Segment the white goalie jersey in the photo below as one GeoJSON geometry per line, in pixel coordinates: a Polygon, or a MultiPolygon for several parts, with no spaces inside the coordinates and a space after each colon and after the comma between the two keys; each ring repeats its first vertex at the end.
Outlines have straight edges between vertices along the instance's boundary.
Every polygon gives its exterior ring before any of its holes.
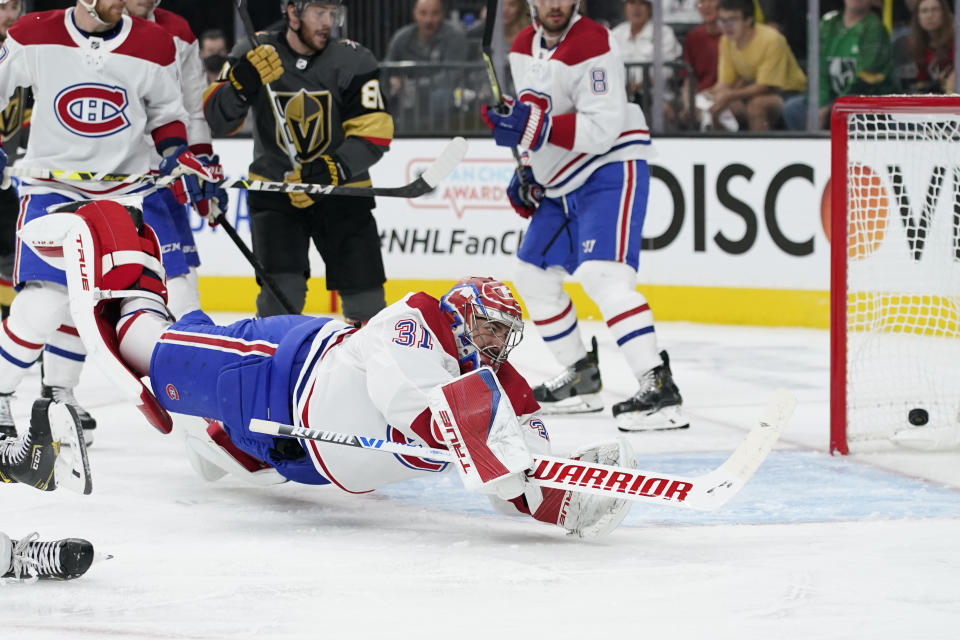
{"type": "MultiPolygon", "coordinates": [[[[143,136],[149,134],[154,142],[169,138],[187,139],[185,124],[187,117],[181,96],[175,44],[169,34],[158,25],[124,16],[116,29],[104,34],[85,34],[74,24],[73,9],[28,14],[12,26],[0,52],[0,108],[17,87],[31,87],[35,98],[28,149],[20,167],[132,174],[148,173],[154,152],[143,136]]],[[[95,197],[128,192],[138,187],[97,182],[67,183],[28,180],[23,191],[57,191],[73,196],[95,197]]]]}
{"type": "Polygon", "coordinates": [[[530,25],[515,38],[509,58],[518,99],[536,105],[552,117],[548,141],[539,150],[528,153],[535,179],[544,186],[549,197],[558,197],[574,191],[599,167],[610,162],[647,158],[650,154],[650,133],[640,107],[626,100],[624,65],[613,36],[607,29],[593,21],[575,15],[568,33],[552,50],[545,47],[539,30],[530,25]]]}
{"type": "MultiPolygon", "coordinates": [[[[316,337],[296,384],[294,422],[297,426],[334,431],[397,442],[445,447],[438,428],[434,426],[429,407],[429,392],[439,385],[448,383],[461,375],[453,333],[439,310],[439,302],[425,293],[411,294],[380,312],[360,331],[332,322],[324,326],[316,337]]],[[[318,472],[342,489],[352,493],[369,492],[387,483],[447,470],[449,463],[378,452],[315,441],[301,440],[318,472]]],[[[527,383],[508,363],[503,363],[496,376],[509,397],[516,413],[524,425],[538,408],[527,383]]],[[[546,443],[546,430],[538,435],[546,443]]]]}

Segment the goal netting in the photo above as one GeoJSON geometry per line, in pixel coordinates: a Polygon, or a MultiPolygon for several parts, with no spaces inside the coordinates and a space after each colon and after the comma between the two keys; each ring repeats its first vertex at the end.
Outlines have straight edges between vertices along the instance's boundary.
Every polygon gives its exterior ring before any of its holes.
{"type": "Polygon", "coordinates": [[[901,447],[944,450],[960,445],[960,98],[925,96],[885,96],[840,100],[835,106],[832,120],[831,433],[831,452],[872,451],[901,447]]]}

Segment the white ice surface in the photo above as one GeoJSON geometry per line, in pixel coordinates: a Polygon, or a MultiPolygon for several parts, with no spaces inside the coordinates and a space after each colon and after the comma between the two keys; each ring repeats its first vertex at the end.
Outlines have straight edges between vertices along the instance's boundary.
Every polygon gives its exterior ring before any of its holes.
{"type": "MultiPolygon", "coordinates": [[[[464,492],[453,475],[412,482],[362,497],[345,495],[332,488],[288,484],[259,489],[230,478],[206,484],[188,468],[179,434],[160,436],[132,408],[119,402],[106,379],[89,367],[76,394],[98,419],[97,442],[90,451],[95,493],[85,497],[63,491],[46,494],[18,485],[1,487],[0,529],[16,537],[37,529],[44,538],[83,536],[112,557],[73,582],[0,585],[0,639],[45,638],[481,638],[859,638],[960,638],[960,453],[894,453],[844,458],[828,456],[828,335],[821,331],[659,324],[660,346],[668,349],[693,427],[684,431],[629,435],[643,467],[698,473],[718,464],[737,444],[773,389],[782,386],[796,393],[800,405],[780,444],[750,484],[723,509],[709,513],[635,504],[622,527],[600,542],[581,542],[531,520],[494,515],[484,498],[464,492]]],[[[615,436],[612,418],[604,415],[547,418],[556,453],[565,454],[581,443],[615,436]]],[[[595,331],[601,342],[601,366],[608,405],[634,392],[634,383],[602,324],[582,323],[587,336],[595,331]]],[[[552,360],[532,329],[513,359],[534,384],[556,370],[552,360]]],[[[40,374],[33,369],[20,388],[15,417],[25,426],[40,374]]]]}

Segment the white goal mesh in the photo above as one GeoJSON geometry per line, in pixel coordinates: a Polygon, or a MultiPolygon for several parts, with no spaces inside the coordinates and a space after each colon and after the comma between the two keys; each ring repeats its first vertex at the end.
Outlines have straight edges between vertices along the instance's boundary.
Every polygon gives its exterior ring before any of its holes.
{"type": "Polygon", "coordinates": [[[896,445],[930,449],[950,448],[960,443],[960,108],[953,113],[905,114],[875,112],[849,113],[846,122],[846,163],[844,179],[846,188],[846,326],[832,329],[845,331],[845,379],[845,438],[850,450],[878,450],[896,445]]]}

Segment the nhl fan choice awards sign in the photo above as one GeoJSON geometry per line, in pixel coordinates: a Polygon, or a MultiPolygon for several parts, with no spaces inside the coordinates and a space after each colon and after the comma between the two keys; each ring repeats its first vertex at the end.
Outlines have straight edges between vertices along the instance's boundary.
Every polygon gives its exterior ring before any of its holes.
{"type": "MultiPolygon", "coordinates": [[[[640,286],[797,291],[824,293],[829,289],[829,242],[823,227],[821,205],[830,170],[829,140],[821,139],[693,138],[656,138],[650,163],[652,175],[638,282],[640,286]]],[[[465,159],[435,191],[418,199],[378,198],[376,212],[388,278],[401,280],[448,281],[465,274],[488,275],[510,281],[513,275],[517,250],[528,222],[514,213],[505,195],[514,167],[512,156],[488,139],[472,139],[465,159]]],[[[448,141],[444,139],[398,139],[371,172],[376,186],[396,186],[408,183],[433,162],[448,141]]],[[[222,230],[208,228],[197,219],[194,226],[203,263],[201,276],[249,276],[251,270],[222,230]]],[[[214,141],[228,176],[245,176],[253,149],[250,139],[214,141]]],[[[249,240],[249,221],[245,193],[233,190],[229,215],[243,236],[249,240]]],[[[322,261],[314,254],[312,274],[320,278],[324,272],[322,261]]]]}

